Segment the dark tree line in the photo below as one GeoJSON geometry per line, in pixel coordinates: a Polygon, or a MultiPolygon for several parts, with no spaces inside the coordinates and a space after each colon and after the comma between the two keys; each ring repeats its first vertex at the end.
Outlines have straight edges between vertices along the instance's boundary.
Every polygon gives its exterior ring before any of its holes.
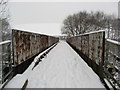
{"type": "Polygon", "coordinates": [[[88,32],[102,30],[106,30],[107,34],[107,37],[110,38],[114,39],[118,39],[118,35],[116,34],[118,34],[117,30],[118,32],[118,19],[114,17],[116,16],[112,15],[108,15],[103,12],[99,11],[93,12],[92,11],[89,13],[85,11],[81,11],[81,12],[71,15],[70,15],[63,21],[63,25],[61,29],[62,33],[63,34],[67,34],[69,36],[74,36],[82,34],[88,32]],[[117,38],[116,36],[117,35],[117,38]]]}
{"type": "Polygon", "coordinates": [[[9,11],[8,4],[8,0],[0,0],[0,32],[1,38],[0,36],[0,41],[3,41],[11,39],[11,32],[9,20],[10,20],[9,12],[7,11],[9,11]]]}

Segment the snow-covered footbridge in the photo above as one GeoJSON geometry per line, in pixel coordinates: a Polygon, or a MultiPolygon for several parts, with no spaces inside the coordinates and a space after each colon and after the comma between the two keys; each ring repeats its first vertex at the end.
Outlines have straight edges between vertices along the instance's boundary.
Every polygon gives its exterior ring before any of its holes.
{"type": "Polygon", "coordinates": [[[59,41],[59,43],[43,58],[41,60],[35,68],[34,66],[36,61],[38,61],[35,59],[38,59],[40,55],[37,56],[32,63],[28,68],[23,74],[18,74],[7,84],[5,88],[22,88],[24,84],[26,81],[27,80],[26,88],[104,88],[104,86],[101,82],[98,76],[97,75],[86,63],[71,47],[69,44],[64,41],[59,41]],[[33,68],[34,67],[34,70],[33,68]]]}

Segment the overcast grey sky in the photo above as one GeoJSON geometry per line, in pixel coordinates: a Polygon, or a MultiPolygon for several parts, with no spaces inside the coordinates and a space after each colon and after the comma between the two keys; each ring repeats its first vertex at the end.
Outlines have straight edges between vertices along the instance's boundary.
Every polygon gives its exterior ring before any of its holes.
{"type": "MultiPolygon", "coordinates": [[[[57,28],[56,29],[59,29],[59,31],[57,30],[55,31],[55,28],[52,26],[53,30],[50,32],[56,32],[52,34],[60,34],[60,28],[61,25],[63,21],[66,17],[67,16],[74,13],[85,10],[89,12],[92,11],[96,11],[98,10],[103,11],[108,14],[113,14],[117,16],[118,12],[118,3],[116,2],[10,2],[10,7],[11,23],[12,27],[14,28],[29,29],[33,30],[33,29],[32,27],[36,27],[36,28],[33,28],[38,32],[39,32],[37,28],[39,28],[40,28],[40,24],[47,23],[46,26],[49,22],[52,25],[52,23],[56,23],[57,28]],[[34,25],[35,25],[36,24],[37,26],[31,26],[34,25]]],[[[45,33],[47,33],[46,31],[45,33]]]]}

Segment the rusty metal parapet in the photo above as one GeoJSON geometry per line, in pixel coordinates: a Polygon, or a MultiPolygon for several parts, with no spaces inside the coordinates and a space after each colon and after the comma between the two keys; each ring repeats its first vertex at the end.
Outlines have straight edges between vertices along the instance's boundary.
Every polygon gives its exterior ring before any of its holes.
{"type": "Polygon", "coordinates": [[[14,30],[13,28],[12,32],[12,36],[14,37],[12,37],[13,53],[13,63],[15,66],[19,65],[29,59],[37,54],[43,50],[57,42],[58,42],[59,39],[55,37],[45,35],[41,34],[34,33],[18,30],[14,30]]]}
{"type": "Polygon", "coordinates": [[[98,65],[102,66],[104,62],[104,49],[105,45],[104,47],[105,39],[105,33],[104,31],[101,31],[97,32],[84,34],[74,37],[68,38],[67,41],[69,43],[74,46],[74,47],[80,51],[86,56],[88,57],[94,62],[98,65]]]}

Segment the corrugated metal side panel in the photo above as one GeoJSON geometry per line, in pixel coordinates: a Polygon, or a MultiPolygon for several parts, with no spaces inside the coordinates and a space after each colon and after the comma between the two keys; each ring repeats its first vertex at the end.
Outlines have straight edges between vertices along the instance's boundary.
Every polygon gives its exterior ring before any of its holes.
{"type": "Polygon", "coordinates": [[[59,39],[54,37],[50,37],[49,35],[48,40],[48,45],[50,46],[59,41],[59,39]]]}
{"type": "Polygon", "coordinates": [[[67,38],[67,42],[74,46],[75,48],[81,51],[84,55],[88,57],[98,65],[103,65],[104,59],[104,54],[103,56],[104,50],[104,39],[105,41],[104,37],[105,39],[104,35],[104,31],[100,32],[93,33],[87,34],[86,34],[74,37],[72,37],[68,39],[67,38]]]}
{"type": "Polygon", "coordinates": [[[82,41],[81,45],[82,44],[81,48],[82,50],[80,51],[84,52],[82,53],[89,57],[89,51],[88,53],[89,43],[89,35],[83,35],[85,36],[81,36],[82,41]]]}
{"type": "Polygon", "coordinates": [[[89,36],[89,58],[95,62],[97,62],[95,63],[99,65],[103,64],[103,59],[102,61],[103,57],[102,53],[104,52],[103,49],[104,48],[103,43],[103,33],[101,32],[97,33],[91,34],[89,36]]]}
{"type": "Polygon", "coordinates": [[[76,48],[81,51],[82,50],[81,46],[82,48],[82,43],[81,45],[82,41],[81,36],[77,37],[76,40],[77,44],[76,42],[76,48]]]}
{"type": "Polygon", "coordinates": [[[30,34],[26,32],[18,31],[14,31],[14,32],[13,36],[14,34],[13,38],[14,42],[13,41],[14,47],[13,46],[14,50],[14,58],[15,62],[14,62],[16,65],[22,63],[23,62],[30,57],[30,34]]]}
{"type": "Polygon", "coordinates": [[[13,49],[14,55],[13,53],[14,57],[13,55],[14,61],[14,65],[16,65],[16,66],[20,64],[29,59],[37,54],[51,45],[56,42],[58,42],[58,39],[57,38],[45,35],[32,33],[18,30],[14,30],[12,31],[13,33],[13,49]]]}

